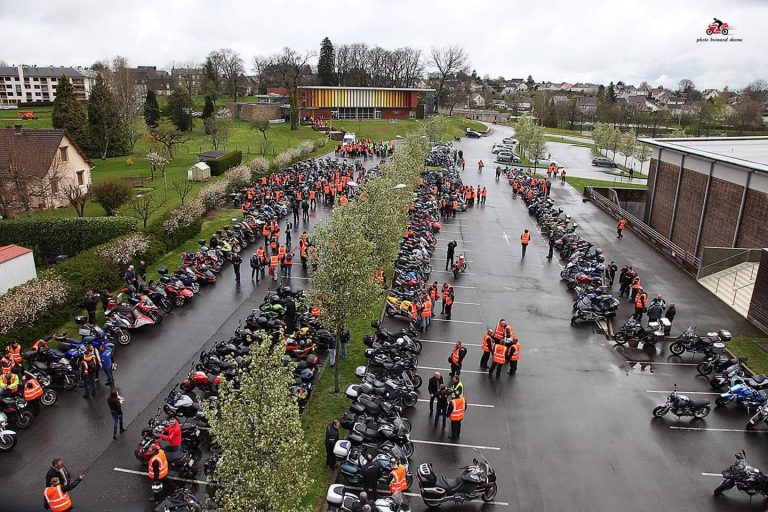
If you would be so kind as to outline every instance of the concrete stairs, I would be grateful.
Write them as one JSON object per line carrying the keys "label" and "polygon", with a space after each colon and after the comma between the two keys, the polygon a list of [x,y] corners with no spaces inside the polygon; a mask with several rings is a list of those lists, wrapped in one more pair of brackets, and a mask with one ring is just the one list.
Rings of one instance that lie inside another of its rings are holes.
{"label": "concrete stairs", "polygon": [[747,317],[753,291],[754,284],[759,267],[759,263],[745,262],[705,277],[699,280],[699,283],[744,317]]}

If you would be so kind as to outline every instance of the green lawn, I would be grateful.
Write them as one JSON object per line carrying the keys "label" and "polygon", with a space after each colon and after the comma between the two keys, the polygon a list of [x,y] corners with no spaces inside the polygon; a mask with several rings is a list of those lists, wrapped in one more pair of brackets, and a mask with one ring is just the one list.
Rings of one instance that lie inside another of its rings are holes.
{"label": "green lawn", "polygon": [[556,128],[542,127],[546,133],[560,135],[567,135],[590,138],[589,136],[579,132],[578,130],[572,130]]}
{"label": "green lawn", "polygon": [[[0,127],[14,126],[20,124],[25,128],[33,129],[50,128],[52,123],[51,118],[52,106],[43,106],[41,107],[25,107],[18,109],[0,110]],[[28,112],[33,110],[38,118],[29,120],[22,120],[18,119],[18,112]]]}
{"label": "green lawn", "polygon": [[768,338],[762,337],[737,337],[727,343],[727,348],[737,357],[744,357],[748,358],[747,364],[755,373],[762,374],[768,373],[768,354],[760,347],[760,343],[768,343]]}
{"label": "green lawn", "polygon": [[629,182],[618,181],[597,180],[585,178],[566,176],[566,182],[575,188],[582,194],[586,186],[597,187],[629,188],[636,189],[646,189],[646,184],[633,183]]}

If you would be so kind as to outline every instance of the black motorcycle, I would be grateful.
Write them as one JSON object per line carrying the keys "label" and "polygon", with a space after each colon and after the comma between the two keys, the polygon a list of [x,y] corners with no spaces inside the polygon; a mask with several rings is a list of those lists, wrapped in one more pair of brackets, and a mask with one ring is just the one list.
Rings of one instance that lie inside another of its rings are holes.
{"label": "black motorcycle", "polygon": [[626,344],[629,340],[635,340],[639,343],[654,345],[659,339],[663,339],[664,335],[663,329],[658,329],[644,328],[640,322],[630,317],[619,330],[614,334],[614,340],[617,344],[622,345]]}
{"label": "black motorcycle", "polygon": [[482,460],[473,459],[473,465],[463,467],[459,478],[451,479],[440,477],[433,471],[432,462],[420,464],[418,471],[418,478],[421,495],[424,502],[428,507],[438,507],[443,503],[449,502],[454,503],[461,503],[480,499],[485,502],[492,502],[496,496],[497,492],[496,476],[495,471],[485,457],[478,452]]}
{"label": "black motorcycle", "polygon": [[751,430],[755,428],[764,422],[768,423],[768,403],[758,407],[756,414],[753,415],[745,426],[746,430]]}
{"label": "black motorcycle", "polygon": [[721,330],[717,332],[711,332],[702,337],[696,335],[694,327],[690,326],[670,345],[670,352],[675,355],[680,355],[686,352],[699,353],[703,353],[708,356],[714,354],[720,354],[725,350],[724,342],[730,341],[732,337],[730,332],[726,330]]}
{"label": "black motorcycle", "polygon": [[180,488],[176,490],[154,509],[157,512],[198,512],[203,510],[202,505],[192,492],[185,488]]}
{"label": "black motorcycle", "polygon": [[736,359],[727,357],[725,354],[717,354],[713,353],[697,365],[697,371],[700,375],[705,376],[710,375],[713,371],[719,374],[731,366],[740,363],[745,363],[748,358],[740,358]]}
{"label": "black motorcycle", "polygon": [[679,394],[675,388],[667,397],[666,403],[658,406],[653,409],[653,416],[659,418],[664,416],[669,412],[679,417],[693,417],[699,419],[706,417],[711,410],[709,400],[691,400],[688,396]]}
{"label": "black motorcycle", "polygon": [[768,478],[760,470],[749,465],[746,460],[746,453],[743,451],[735,454],[737,461],[722,472],[724,480],[713,492],[715,496],[719,496],[725,491],[734,487],[750,496],[761,494],[765,497],[768,497]]}

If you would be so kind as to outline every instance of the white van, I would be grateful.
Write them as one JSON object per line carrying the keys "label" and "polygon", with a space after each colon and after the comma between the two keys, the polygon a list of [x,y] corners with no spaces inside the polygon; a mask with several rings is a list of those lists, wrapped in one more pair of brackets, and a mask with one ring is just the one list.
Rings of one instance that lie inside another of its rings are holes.
{"label": "white van", "polygon": [[354,144],[356,140],[356,138],[355,133],[351,132],[349,132],[344,135],[342,142],[344,144]]}

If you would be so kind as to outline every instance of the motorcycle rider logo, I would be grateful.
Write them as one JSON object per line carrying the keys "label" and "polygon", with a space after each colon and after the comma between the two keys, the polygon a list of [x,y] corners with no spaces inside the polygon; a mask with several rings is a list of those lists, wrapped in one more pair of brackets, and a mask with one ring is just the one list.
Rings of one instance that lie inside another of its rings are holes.
{"label": "motorcycle rider logo", "polygon": [[706,30],[706,34],[711,36],[720,34],[724,35],[728,35],[731,28],[728,24],[723,22],[717,18],[713,18],[713,22],[709,24]]}

